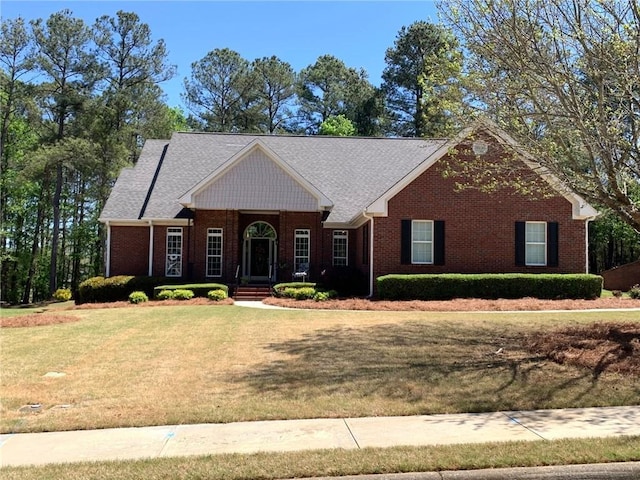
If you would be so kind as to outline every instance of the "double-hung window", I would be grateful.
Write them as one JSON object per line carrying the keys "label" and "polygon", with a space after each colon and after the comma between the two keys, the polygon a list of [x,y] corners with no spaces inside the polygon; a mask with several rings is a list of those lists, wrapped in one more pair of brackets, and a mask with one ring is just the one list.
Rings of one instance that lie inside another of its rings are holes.
{"label": "double-hung window", "polygon": [[167,227],[166,248],[166,254],[165,275],[168,277],[180,277],[182,274],[182,240],[183,234],[182,227]]}
{"label": "double-hung window", "polygon": [[333,266],[348,266],[348,230],[333,230]]}
{"label": "double-hung window", "polygon": [[547,264],[546,254],[547,250],[547,226],[546,222],[526,222],[525,227],[525,264],[528,266],[543,266]]}
{"label": "double-hung window", "polygon": [[296,272],[301,271],[300,265],[305,263],[308,269],[309,264],[310,254],[310,229],[296,229],[294,239],[294,268]]}
{"label": "double-hung window", "polygon": [[416,264],[433,264],[433,245],[434,247],[433,235],[434,231],[433,226],[433,221],[423,220],[412,220],[412,233],[411,238],[412,242],[411,255],[411,263]]}
{"label": "double-hung window", "polygon": [[549,267],[557,267],[559,264],[559,231],[557,222],[530,221],[516,221],[516,265],[536,267],[544,266]]}
{"label": "double-hung window", "polygon": [[208,228],[207,233],[206,268],[206,277],[218,277],[222,276],[222,265],[223,243],[223,229],[219,228]]}
{"label": "double-hung window", "polygon": [[406,265],[414,264],[417,265],[445,265],[445,222],[442,220],[419,220],[403,219],[401,222],[401,245],[400,256],[401,264]]}

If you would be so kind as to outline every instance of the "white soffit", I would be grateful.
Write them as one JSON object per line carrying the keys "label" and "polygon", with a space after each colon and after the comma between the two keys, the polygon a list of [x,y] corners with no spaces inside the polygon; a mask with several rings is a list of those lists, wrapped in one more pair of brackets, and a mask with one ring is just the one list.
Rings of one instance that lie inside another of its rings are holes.
{"label": "white soffit", "polygon": [[258,139],[254,141],[180,198],[179,202],[188,208],[206,209],[281,210],[296,211],[315,211],[329,209],[334,205],[329,199],[301,176]]}

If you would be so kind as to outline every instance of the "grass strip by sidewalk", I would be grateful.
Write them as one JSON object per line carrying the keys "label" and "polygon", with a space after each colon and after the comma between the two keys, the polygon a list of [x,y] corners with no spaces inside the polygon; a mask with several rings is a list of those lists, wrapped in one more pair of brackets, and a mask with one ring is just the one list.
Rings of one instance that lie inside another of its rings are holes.
{"label": "grass strip by sidewalk", "polygon": [[326,450],[286,453],[232,454],[190,457],[52,465],[37,467],[3,467],[3,480],[83,480],[98,479],[102,480],[165,479],[235,480],[256,479],[307,478],[311,477],[478,469],[619,462],[640,460],[640,436],[589,439],[454,445],[430,447],[369,448],[360,450]]}

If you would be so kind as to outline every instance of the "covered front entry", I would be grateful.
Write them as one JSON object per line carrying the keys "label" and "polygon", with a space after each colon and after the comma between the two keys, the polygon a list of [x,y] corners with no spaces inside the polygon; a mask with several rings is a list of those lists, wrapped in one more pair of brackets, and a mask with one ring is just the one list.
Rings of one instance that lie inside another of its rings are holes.
{"label": "covered front entry", "polygon": [[242,276],[246,281],[253,282],[266,282],[270,280],[274,280],[275,266],[277,259],[277,237],[276,230],[267,222],[258,221],[251,224],[246,228],[243,235],[242,266]]}

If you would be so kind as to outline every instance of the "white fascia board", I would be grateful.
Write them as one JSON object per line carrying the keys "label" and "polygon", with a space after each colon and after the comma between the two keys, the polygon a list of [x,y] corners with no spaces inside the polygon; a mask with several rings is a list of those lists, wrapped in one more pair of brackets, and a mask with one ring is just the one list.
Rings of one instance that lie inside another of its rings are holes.
{"label": "white fascia board", "polygon": [[337,229],[350,230],[357,227],[353,225],[347,223],[341,222],[324,222],[323,224],[323,228],[328,229]]}
{"label": "white fascia board", "polygon": [[152,224],[158,226],[188,226],[190,219],[186,219],[156,218],[143,217],[143,222],[147,225]]}
{"label": "white fascia board", "polygon": [[254,151],[259,150],[272,160],[275,164],[281,168],[316,199],[318,200],[318,210],[330,210],[334,205],[332,201],[288,164],[281,159],[273,150],[268,147],[259,139],[255,139],[244,148],[233,156],[182,196],[177,201],[187,208],[195,208],[193,201],[193,197],[206,188]]}
{"label": "white fascia board", "polygon": [[149,224],[146,220],[136,219],[117,219],[105,218],[101,217],[98,219],[100,223],[108,224],[111,226],[145,226]]}

